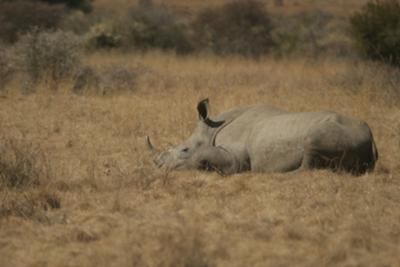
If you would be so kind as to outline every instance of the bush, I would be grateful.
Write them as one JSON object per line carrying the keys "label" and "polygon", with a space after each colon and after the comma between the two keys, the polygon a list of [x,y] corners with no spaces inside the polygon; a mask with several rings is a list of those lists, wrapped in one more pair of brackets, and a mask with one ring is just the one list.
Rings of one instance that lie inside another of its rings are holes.
{"label": "bush", "polygon": [[41,80],[49,83],[55,89],[57,89],[59,82],[71,76],[74,72],[81,64],[81,42],[79,37],[73,33],[60,31],[60,30],[53,32],[42,32],[35,30],[23,36],[19,42],[17,50],[20,56],[20,68],[24,73],[28,75],[29,81],[34,85]]}
{"label": "bush", "polygon": [[58,28],[61,30],[65,31],[69,31],[75,33],[79,35],[83,35],[89,32],[90,29],[95,22],[95,21],[99,19],[94,15],[87,15],[79,11],[75,11],[71,12],[68,12],[68,13],[63,19]]}
{"label": "bush", "polygon": [[193,37],[200,49],[207,49],[219,54],[238,54],[246,56],[259,56],[268,52],[272,45],[271,34],[272,26],[264,5],[261,2],[252,0],[246,1],[235,1],[218,8],[212,9],[211,8],[201,11],[193,23]]}
{"label": "bush", "polygon": [[18,38],[18,34],[24,34],[33,28],[48,29],[52,29],[57,28],[65,14],[64,7],[59,5],[55,5],[51,6],[45,3],[30,1],[16,0],[18,1],[0,1],[0,39],[7,43],[14,43]]}
{"label": "bush", "polygon": [[175,50],[176,52],[181,54],[190,52],[192,49],[183,24],[178,23],[174,15],[164,8],[154,6],[151,2],[143,1],[143,3],[130,11],[128,21],[128,28],[130,41],[133,47],[137,49],[144,50],[152,48],[156,48],[166,50]]}
{"label": "bush", "polygon": [[0,92],[6,86],[8,82],[10,82],[12,78],[16,71],[16,67],[14,63],[11,59],[11,54],[9,50],[2,47],[0,47]]}
{"label": "bush", "polygon": [[361,11],[355,13],[350,20],[352,28],[352,33],[358,46],[363,54],[372,59],[379,60],[395,65],[400,66],[400,2],[397,0],[379,0],[375,1],[372,1],[366,4]]}
{"label": "bush", "polygon": [[116,23],[111,22],[107,23],[108,22],[104,22],[99,24],[94,25],[89,31],[86,36],[86,47],[90,49],[102,49],[117,48],[122,46],[127,37],[126,31],[123,26]]}
{"label": "bush", "polygon": [[41,0],[39,1],[45,2],[49,4],[65,4],[68,8],[81,10],[82,11],[86,13],[88,13],[92,11],[92,7],[91,2],[90,0]]}
{"label": "bush", "polygon": [[72,89],[74,93],[81,94],[92,91],[97,94],[106,95],[121,92],[132,91],[135,87],[136,83],[137,75],[135,70],[131,68],[119,65],[108,65],[102,67],[98,69],[88,66],[81,68],[76,74],[74,78],[74,85]]}
{"label": "bush", "polygon": [[[305,56],[317,56],[321,53],[330,48],[329,46],[334,43],[337,35],[336,30],[337,27],[332,28],[332,15],[317,9],[313,10],[307,11],[292,15],[278,18],[274,21],[275,26],[272,32],[272,38],[274,42],[274,53],[278,56],[298,55]],[[331,38],[334,33],[335,38]]]}
{"label": "bush", "polygon": [[102,94],[109,94],[114,92],[131,91],[135,88],[136,82],[136,72],[132,69],[124,66],[118,65],[109,65],[102,68],[100,72],[101,82],[100,87]]}

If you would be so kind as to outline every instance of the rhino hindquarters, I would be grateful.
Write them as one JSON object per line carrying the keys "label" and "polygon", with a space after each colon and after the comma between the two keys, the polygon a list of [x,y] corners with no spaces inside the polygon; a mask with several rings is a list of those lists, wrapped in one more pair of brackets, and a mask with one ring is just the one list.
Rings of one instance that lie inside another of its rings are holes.
{"label": "rhino hindquarters", "polygon": [[354,129],[348,129],[342,125],[335,123],[326,123],[328,124],[314,132],[305,140],[303,159],[301,169],[318,169],[327,168],[336,171],[346,171],[356,175],[360,175],[374,168],[375,163],[374,148],[374,143],[372,135],[363,133],[365,131],[354,131]]}

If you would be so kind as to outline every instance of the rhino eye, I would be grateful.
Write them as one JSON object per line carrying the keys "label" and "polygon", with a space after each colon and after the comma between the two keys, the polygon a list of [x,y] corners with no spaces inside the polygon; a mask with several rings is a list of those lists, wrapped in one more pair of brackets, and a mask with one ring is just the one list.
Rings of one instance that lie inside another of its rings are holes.
{"label": "rhino eye", "polygon": [[188,152],[189,150],[189,148],[185,148],[180,151],[184,152]]}

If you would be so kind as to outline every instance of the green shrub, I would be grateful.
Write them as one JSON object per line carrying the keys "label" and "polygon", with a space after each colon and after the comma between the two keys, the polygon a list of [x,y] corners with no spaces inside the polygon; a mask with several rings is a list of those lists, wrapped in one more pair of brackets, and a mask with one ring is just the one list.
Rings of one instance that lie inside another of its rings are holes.
{"label": "green shrub", "polygon": [[50,5],[41,2],[21,0],[15,1],[0,1],[0,39],[7,43],[14,43],[20,34],[24,34],[32,29],[36,27],[42,29],[53,29],[57,28],[65,14],[64,7],[59,5]]}
{"label": "green shrub", "polygon": [[35,30],[23,36],[20,39],[17,50],[20,57],[20,69],[28,76],[30,84],[35,86],[38,81],[48,82],[53,89],[57,89],[59,83],[72,75],[77,68],[81,65],[81,41],[79,37],[73,33],[60,31],[60,30],[52,32],[42,32]]}
{"label": "green shrub", "polygon": [[352,29],[352,33],[361,52],[371,59],[380,60],[395,65],[400,66],[400,2],[397,0],[378,0],[376,1],[372,1],[366,4],[361,11],[356,12],[350,19]]}
{"label": "green shrub", "polygon": [[154,48],[165,50],[174,50],[178,53],[187,53],[192,50],[191,45],[187,36],[184,25],[178,22],[174,15],[169,11],[162,7],[158,7],[143,0],[144,3],[136,7],[130,11],[128,21],[127,20],[130,42],[135,49],[144,50]]}
{"label": "green shrub", "polygon": [[259,56],[268,52],[272,45],[271,34],[272,26],[264,5],[260,1],[249,0],[247,1],[235,1],[216,8],[209,8],[204,10],[199,13],[193,24],[193,37],[199,49],[203,49],[210,50],[218,54],[238,54],[246,56]]}

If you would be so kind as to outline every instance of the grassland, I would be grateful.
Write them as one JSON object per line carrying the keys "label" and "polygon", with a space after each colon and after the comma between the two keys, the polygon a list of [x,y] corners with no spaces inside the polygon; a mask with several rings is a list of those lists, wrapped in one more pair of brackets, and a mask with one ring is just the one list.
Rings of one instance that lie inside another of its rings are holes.
{"label": "grassland", "polygon": [[[400,151],[400,114],[398,88],[399,72],[382,65],[360,61],[325,59],[300,59],[275,61],[267,58],[256,61],[230,57],[196,56],[179,57],[163,53],[152,52],[144,54],[95,54],[85,59],[90,65],[117,64],[130,66],[138,70],[138,80],[133,92],[102,96],[89,93],[79,96],[70,92],[71,84],[67,83],[57,93],[43,88],[34,94],[22,95],[17,82],[9,86],[0,99],[1,162],[12,162],[15,169],[32,176],[37,179],[19,187],[0,186],[0,266],[397,266],[400,259]],[[375,171],[359,177],[325,171],[310,171],[293,174],[270,174],[246,173],[223,177],[217,174],[194,171],[164,173],[154,167],[145,150],[144,136],[149,134],[161,149],[178,143],[190,134],[196,123],[195,104],[204,97],[210,97],[212,115],[232,107],[257,103],[268,103],[292,111],[333,110],[368,121],[374,134],[380,157]],[[0,164],[1,172],[5,171],[5,164]]]}

